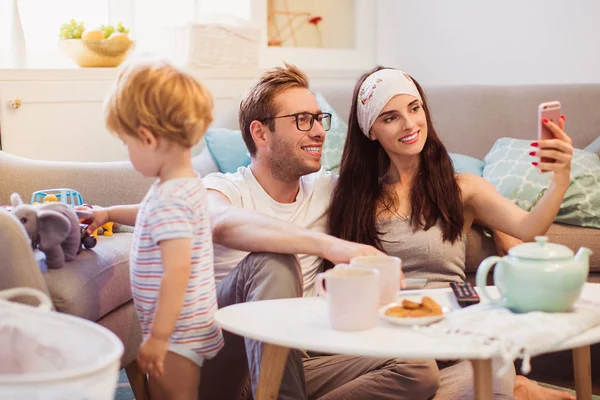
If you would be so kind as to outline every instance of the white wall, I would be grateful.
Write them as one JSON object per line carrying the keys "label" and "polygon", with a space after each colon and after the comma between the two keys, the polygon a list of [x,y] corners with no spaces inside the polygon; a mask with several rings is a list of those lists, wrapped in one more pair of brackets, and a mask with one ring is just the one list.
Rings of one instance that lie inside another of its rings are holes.
{"label": "white wall", "polygon": [[403,69],[423,84],[460,84],[464,83],[483,84],[558,83],[600,82],[600,2],[596,0],[429,0],[425,1],[403,0],[377,0],[377,63]]}

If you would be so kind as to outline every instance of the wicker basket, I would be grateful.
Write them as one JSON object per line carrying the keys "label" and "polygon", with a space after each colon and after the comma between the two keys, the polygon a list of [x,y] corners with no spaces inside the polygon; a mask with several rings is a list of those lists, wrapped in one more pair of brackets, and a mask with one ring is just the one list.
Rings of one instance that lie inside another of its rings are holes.
{"label": "wicker basket", "polygon": [[246,27],[221,24],[189,24],[182,27],[172,28],[168,48],[174,60],[181,64],[191,68],[238,67],[257,67],[259,62],[259,45],[261,30],[250,26]]}
{"label": "wicker basket", "polygon": [[59,47],[68,57],[81,67],[115,67],[121,64],[134,47],[134,42],[129,40],[94,40],[68,39],[59,41]]}

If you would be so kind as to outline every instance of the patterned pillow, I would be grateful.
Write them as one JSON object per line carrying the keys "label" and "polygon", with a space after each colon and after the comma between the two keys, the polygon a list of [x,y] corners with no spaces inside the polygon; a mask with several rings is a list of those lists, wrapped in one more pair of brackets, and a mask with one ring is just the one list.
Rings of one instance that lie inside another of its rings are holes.
{"label": "patterned pillow", "polygon": [[345,121],[341,118],[320,92],[315,94],[320,109],[324,112],[328,112],[332,114],[331,125],[330,130],[327,132],[322,151],[322,166],[327,170],[337,170],[340,166],[343,149],[347,135],[347,131],[348,127]]}
{"label": "patterned pillow", "polygon": [[[520,207],[528,211],[539,201],[545,192],[551,179],[551,173],[541,173],[530,164],[535,159],[527,154],[533,149],[530,145],[531,141],[508,138],[502,138],[497,140],[484,160],[485,164],[483,172],[483,177],[492,183],[501,194],[514,202]],[[566,193],[555,221],[567,224],[587,227],[600,228],[600,160],[597,154],[581,150],[575,149],[572,160],[571,183]]]}

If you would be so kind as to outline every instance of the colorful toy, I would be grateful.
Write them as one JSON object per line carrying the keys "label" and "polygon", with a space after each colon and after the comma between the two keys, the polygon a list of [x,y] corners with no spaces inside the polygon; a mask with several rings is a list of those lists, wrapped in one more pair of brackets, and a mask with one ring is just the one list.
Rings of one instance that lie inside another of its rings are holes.
{"label": "colorful toy", "polygon": [[112,236],[113,234],[113,230],[114,222],[107,222],[106,224],[102,225],[102,235],[105,236]]}
{"label": "colorful toy", "polygon": [[[113,230],[114,222],[107,222],[107,223],[98,228],[92,232],[92,236],[97,239],[98,235],[101,234],[104,236],[112,236],[113,234]],[[90,214],[89,218],[80,218],[80,223],[85,224],[83,223],[87,224],[91,223],[91,211]],[[93,208],[93,206],[89,204],[84,204],[82,205],[91,209]]]}
{"label": "colorful toy", "polygon": [[55,195],[51,194],[47,194],[44,198],[43,201],[44,203],[53,202],[58,202],[58,197]]}
{"label": "colorful toy", "polygon": [[[87,231],[87,229],[89,225],[85,224],[80,224],[81,234],[81,244],[84,248],[89,249],[90,249],[96,246],[97,242],[97,237],[92,234],[90,235]],[[96,233],[97,230],[93,232]]]}
{"label": "colorful toy", "polygon": [[74,260],[81,247],[81,234],[79,224],[79,218],[76,211],[68,205],[58,202],[53,202],[37,205],[24,204],[21,198],[17,193],[12,193],[11,198],[12,209],[11,213],[20,220],[31,240],[33,249],[38,248],[45,253],[47,266],[54,269],[63,267],[65,262]]}
{"label": "colorful toy", "polygon": [[57,189],[49,189],[37,191],[32,194],[30,202],[32,205],[45,203],[52,202],[60,202],[74,207],[77,206],[83,205],[83,199],[80,193],[75,190],[66,188],[61,188]]}

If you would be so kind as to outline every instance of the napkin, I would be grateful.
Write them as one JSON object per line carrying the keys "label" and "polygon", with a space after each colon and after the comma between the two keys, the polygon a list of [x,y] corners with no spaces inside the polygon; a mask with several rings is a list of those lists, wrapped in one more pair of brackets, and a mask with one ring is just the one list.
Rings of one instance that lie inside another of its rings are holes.
{"label": "napkin", "polygon": [[501,367],[497,372],[499,377],[505,373],[516,358],[523,358],[521,372],[527,375],[530,371],[530,357],[553,350],[562,343],[600,324],[600,304],[582,297],[572,308],[569,312],[557,313],[534,312],[522,313],[514,313],[506,307],[484,303],[447,313],[445,319],[438,323],[425,327],[414,328],[439,336],[441,340],[450,341],[458,346],[472,346],[474,341],[483,346],[490,346],[492,350],[500,360]]}

